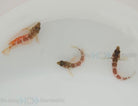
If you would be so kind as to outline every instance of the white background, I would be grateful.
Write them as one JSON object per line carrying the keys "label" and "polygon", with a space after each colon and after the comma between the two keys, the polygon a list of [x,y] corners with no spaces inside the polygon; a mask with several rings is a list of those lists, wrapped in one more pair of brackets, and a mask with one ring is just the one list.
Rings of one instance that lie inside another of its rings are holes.
{"label": "white background", "polygon": [[[26,4],[16,8],[11,11],[4,15],[0,19],[0,44],[0,50],[2,50],[2,46],[7,40],[12,35],[22,28],[35,20],[41,19],[46,17],[46,23],[42,22],[42,28],[40,34],[39,33],[40,44],[33,42],[32,44],[13,50],[8,57],[0,55],[0,97],[6,99],[24,99],[28,97],[50,99],[63,99],[66,101],[63,103],[58,103],[56,104],[51,102],[44,104],[41,101],[37,106],[42,106],[46,105],[51,106],[87,106],[91,105],[96,106],[137,106],[138,104],[137,97],[138,99],[138,91],[137,93],[138,85],[138,74],[129,80],[125,81],[118,80],[112,75],[111,60],[105,60],[89,58],[89,56],[94,51],[102,50],[112,52],[118,43],[121,47],[121,53],[131,51],[135,53],[136,46],[137,42],[137,27],[138,29],[137,15],[134,11],[123,5],[120,5],[110,0],[99,0],[99,3],[98,0],[90,2],[89,0],[72,0],[68,1],[62,0],[31,0],[29,3],[29,0]],[[69,60],[76,53],[78,54],[77,50],[70,48],[71,44],[76,45],[84,49],[85,53],[89,55],[87,55],[85,63],[80,67],[73,69],[74,78],[68,75],[64,68],[60,67],[55,63],[61,59]],[[134,65],[135,61],[126,61],[119,64],[122,72],[122,69],[131,71],[131,69],[137,69],[137,65]],[[4,104],[1,102],[1,106],[17,106],[22,105],[21,100],[19,105],[17,102],[16,104],[8,102]],[[96,23],[96,21],[79,21],[80,16],[81,17],[90,19],[94,18],[100,23]],[[72,18],[77,17],[78,20],[61,20],[55,21],[57,19],[62,19],[70,16],[72,16]],[[8,7],[13,8],[16,6],[9,2]],[[24,104],[25,106],[29,106],[34,104]],[[128,5],[133,5],[127,2],[126,2]],[[54,21],[48,21],[52,18]],[[108,1],[108,2],[104,4],[104,1]],[[125,68],[123,66],[125,62]]]}
{"label": "white background", "polygon": [[[11,9],[14,8],[20,4],[21,4],[26,1],[28,0],[0,0],[0,15],[1,15],[7,12]],[[116,0],[119,1],[128,5],[137,10],[138,10],[138,0]]]}

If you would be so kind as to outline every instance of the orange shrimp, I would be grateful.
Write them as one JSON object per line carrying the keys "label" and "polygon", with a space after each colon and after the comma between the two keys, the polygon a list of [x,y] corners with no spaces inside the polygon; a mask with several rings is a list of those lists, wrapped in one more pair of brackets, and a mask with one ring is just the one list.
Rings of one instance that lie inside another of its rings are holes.
{"label": "orange shrimp", "polygon": [[25,44],[29,43],[32,39],[36,37],[37,42],[38,40],[37,34],[39,33],[40,29],[40,22],[36,22],[38,23],[30,27],[28,27],[20,31],[28,30],[27,31],[29,32],[21,36],[17,37],[8,43],[9,47],[8,45],[8,48],[5,49],[1,52],[4,54],[9,54],[9,53],[13,47],[14,47],[21,44]]}
{"label": "orange shrimp", "polygon": [[113,54],[112,55],[112,70],[114,75],[117,79],[126,80],[132,77],[130,76],[124,77],[118,74],[117,67],[117,63],[120,58],[120,47],[118,46],[117,45],[116,49],[115,49]]}
{"label": "orange shrimp", "polygon": [[82,63],[83,61],[84,63],[84,57],[85,59],[84,55],[85,57],[83,50],[79,49],[80,48],[74,47],[76,48],[80,51],[81,55],[81,57],[79,61],[74,63],[73,63],[66,61],[60,60],[62,61],[57,62],[58,66],[59,64],[60,66],[68,69],[77,67],[81,65]]}

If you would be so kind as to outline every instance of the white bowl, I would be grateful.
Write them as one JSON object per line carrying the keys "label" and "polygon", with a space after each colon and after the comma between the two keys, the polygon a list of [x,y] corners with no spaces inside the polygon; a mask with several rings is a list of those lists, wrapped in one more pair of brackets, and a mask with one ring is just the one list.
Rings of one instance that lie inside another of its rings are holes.
{"label": "white bowl", "polygon": [[[137,48],[138,36],[137,38],[138,30],[138,14],[132,9],[118,2],[111,0],[47,0],[31,0],[15,8],[6,14],[0,17],[0,50],[3,50],[9,39],[21,29],[36,21],[41,21],[41,30],[38,36],[39,36],[40,43],[32,42],[30,45],[20,46],[12,50],[9,56],[6,56],[0,53],[0,105],[7,106],[16,106],[23,105],[27,106],[34,105],[42,106],[46,105],[51,106],[77,106],[75,105],[84,106],[131,106],[137,106],[138,104],[137,97],[138,99],[138,75],[137,73],[131,78],[125,81],[118,80],[113,75],[111,66],[112,62],[110,59],[102,59],[105,57],[110,57],[118,44],[121,49],[121,57],[125,56],[129,59],[118,62],[118,69],[120,74],[130,75],[137,70],[137,55],[138,51]],[[73,56],[80,56],[79,52],[75,49],[71,48],[71,46],[77,46],[84,50],[86,56],[85,62],[79,67],[70,70],[74,73],[74,78],[68,74],[67,70],[57,65],[56,62],[60,60],[65,60],[69,61]]]}

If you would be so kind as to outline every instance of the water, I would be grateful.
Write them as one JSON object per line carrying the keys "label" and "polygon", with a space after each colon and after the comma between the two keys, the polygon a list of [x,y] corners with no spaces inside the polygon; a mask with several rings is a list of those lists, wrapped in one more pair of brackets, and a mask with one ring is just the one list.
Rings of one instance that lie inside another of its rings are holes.
{"label": "water", "polygon": [[[119,62],[119,72],[124,71],[129,73],[137,71],[136,64],[136,55],[137,51],[135,50],[136,46],[135,45],[137,41],[133,35],[127,34],[120,30],[102,23],[97,23],[92,21],[86,20],[79,20],[67,19],[63,20],[60,20],[44,23],[42,23],[41,30],[39,34],[39,39],[40,43],[38,43],[34,40],[32,44],[24,46],[17,47],[11,51],[9,56],[0,55],[0,93],[2,97],[15,97],[21,97],[18,95],[26,96],[30,96],[53,98],[64,98],[64,101],[70,104],[81,101],[85,104],[92,101],[99,104],[99,105],[106,102],[102,100],[106,96],[107,100],[109,100],[115,105],[119,104],[114,101],[121,101],[125,97],[130,101],[136,103],[136,98],[132,99],[134,95],[138,95],[137,92],[138,85],[137,81],[138,81],[137,73],[130,79],[126,81],[122,81],[118,80],[112,75],[111,59],[103,59],[105,56],[110,57],[118,44],[121,49],[121,53],[124,53],[128,58],[127,60],[123,60]],[[75,56],[80,56],[79,52],[70,46],[76,46],[84,50],[86,57],[85,62],[79,67],[71,70],[75,77],[71,77],[67,72],[67,70],[57,65],[56,62],[60,60],[65,60],[70,61],[71,58]]]}

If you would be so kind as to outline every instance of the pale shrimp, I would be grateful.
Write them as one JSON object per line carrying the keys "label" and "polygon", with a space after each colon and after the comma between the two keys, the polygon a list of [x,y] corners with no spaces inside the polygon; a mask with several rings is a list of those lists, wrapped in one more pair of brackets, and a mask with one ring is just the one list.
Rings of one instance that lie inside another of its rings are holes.
{"label": "pale shrimp", "polygon": [[118,60],[120,60],[120,48],[121,47],[117,46],[112,55],[112,70],[114,75],[117,79],[126,80],[130,78],[132,77],[130,76],[124,77],[118,74],[117,67]]}
{"label": "pale shrimp", "polygon": [[26,44],[30,43],[33,38],[36,38],[37,42],[38,40],[38,36],[37,36],[40,30],[40,22],[37,22],[36,24],[30,27],[25,28],[20,31],[19,33],[23,31],[24,31],[28,32],[20,36],[16,37],[8,43],[8,48],[5,49],[1,52],[4,54],[9,54],[12,48],[17,46],[18,45],[22,44]]}
{"label": "pale shrimp", "polygon": [[[83,50],[79,49],[80,48],[74,47],[76,48],[80,51],[81,55],[81,56],[80,60],[74,63],[66,61],[60,60],[62,61],[57,62],[57,64],[61,66],[62,67],[63,67],[69,70],[72,68],[74,68],[80,66],[84,61],[85,56]],[[71,72],[71,74],[72,74],[72,73]]]}

